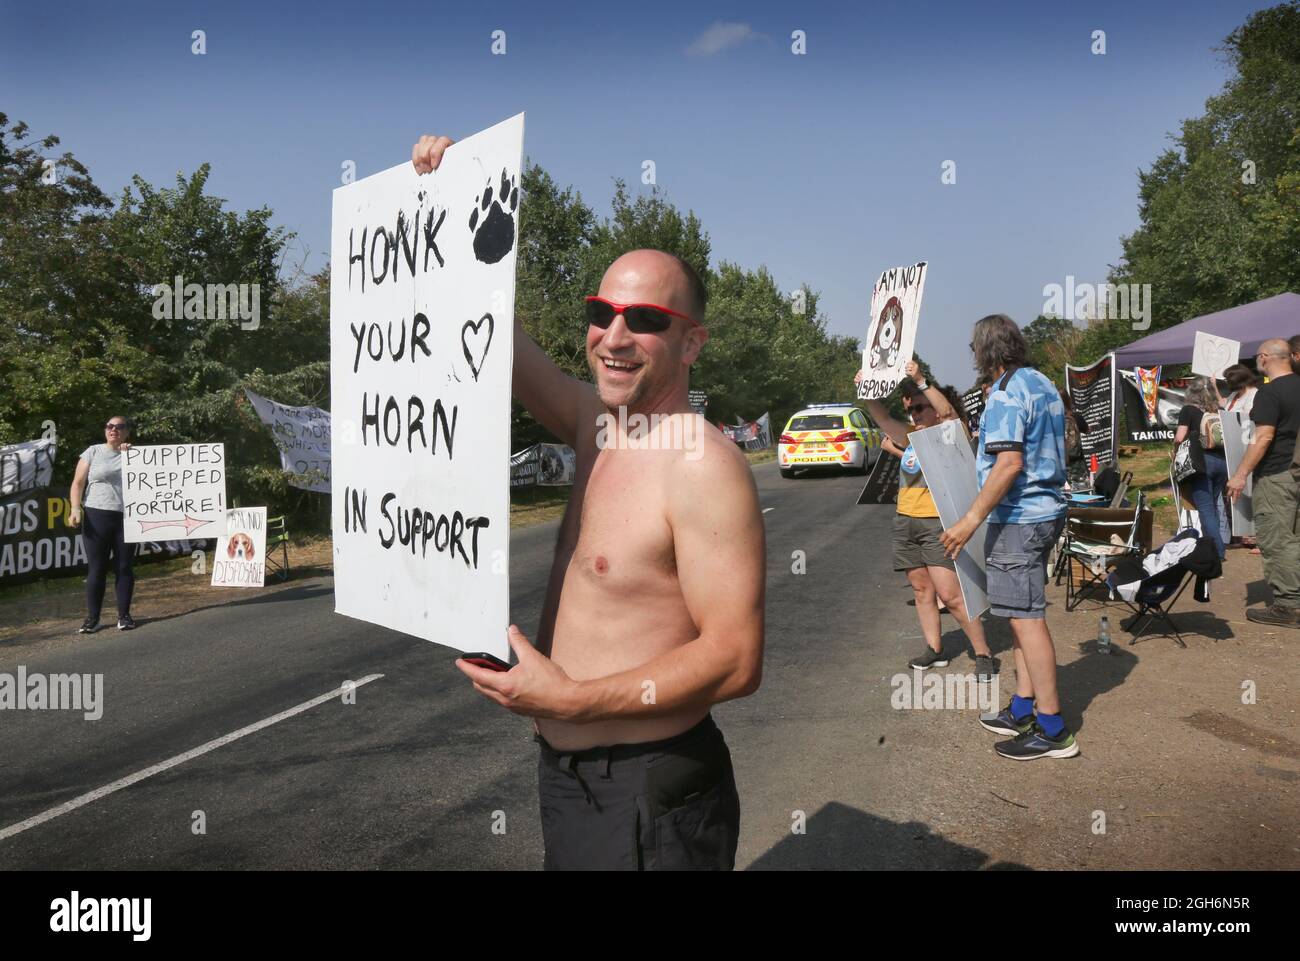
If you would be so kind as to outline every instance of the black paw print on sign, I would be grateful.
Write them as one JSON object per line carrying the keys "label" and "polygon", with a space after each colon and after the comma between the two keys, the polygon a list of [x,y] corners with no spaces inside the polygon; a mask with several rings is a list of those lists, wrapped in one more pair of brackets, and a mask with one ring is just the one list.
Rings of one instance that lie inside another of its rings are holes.
{"label": "black paw print on sign", "polygon": [[513,178],[503,168],[499,190],[494,197],[493,185],[491,179],[476,203],[469,220],[469,228],[474,235],[473,247],[476,258],[482,262],[490,264],[497,263],[513,248],[515,237],[515,223],[514,216],[518,203],[518,189]]}

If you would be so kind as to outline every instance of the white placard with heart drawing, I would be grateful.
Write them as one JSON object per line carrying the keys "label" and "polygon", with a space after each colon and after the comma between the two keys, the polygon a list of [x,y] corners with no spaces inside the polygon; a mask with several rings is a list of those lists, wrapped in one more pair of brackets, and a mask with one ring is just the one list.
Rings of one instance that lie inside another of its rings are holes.
{"label": "white placard with heart drawing", "polygon": [[906,365],[913,357],[917,326],[928,265],[925,261],[908,266],[884,270],[874,285],[862,364],[863,377],[858,386],[858,399],[884,399],[894,391],[903,378]]}
{"label": "white placard with heart drawing", "polygon": [[332,510],[336,612],[462,650],[491,652],[507,660],[510,433],[513,313],[524,117],[523,113],[449,147],[435,172],[420,176],[408,162],[333,191],[331,283]]}
{"label": "white placard with heart drawing", "polygon": [[1237,363],[1241,348],[1241,342],[1198,331],[1195,336],[1191,373],[1221,379],[1225,368]]}

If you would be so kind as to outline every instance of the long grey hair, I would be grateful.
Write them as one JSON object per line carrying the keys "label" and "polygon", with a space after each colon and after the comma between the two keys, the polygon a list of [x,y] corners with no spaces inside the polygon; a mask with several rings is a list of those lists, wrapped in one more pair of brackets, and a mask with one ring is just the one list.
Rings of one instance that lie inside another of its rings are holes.
{"label": "long grey hair", "polygon": [[1218,408],[1217,399],[1208,379],[1204,377],[1196,377],[1191,380],[1185,394],[1185,403],[1196,407],[1206,412],[1217,412]]}
{"label": "long grey hair", "polygon": [[993,314],[985,317],[975,323],[971,345],[977,370],[982,374],[991,377],[1001,370],[1024,366],[1028,364],[1028,346],[1017,324],[1005,314]]}

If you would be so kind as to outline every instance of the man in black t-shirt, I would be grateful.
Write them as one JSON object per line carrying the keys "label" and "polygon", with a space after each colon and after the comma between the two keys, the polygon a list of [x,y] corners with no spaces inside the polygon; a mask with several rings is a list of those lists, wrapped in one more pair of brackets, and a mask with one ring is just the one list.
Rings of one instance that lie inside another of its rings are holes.
{"label": "man in black t-shirt", "polygon": [[1292,373],[1290,344],[1284,339],[1265,340],[1256,356],[1257,366],[1270,379],[1256,394],[1251,416],[1255,426],[1255,437],[1233,477],[1228,482],[1227,491],[1234,500],[1241,495],[1248,477],[1254,473],[1253,502],[1254,518],[1265,578],[1274,592],[1272,606],[1247,610],[1248,619],[1259,623],[1300,628],[1300,533],[1297,529],[1297,513],[1300,509],[1300,485],[1289,472],[1300,427],[1300,378]]}

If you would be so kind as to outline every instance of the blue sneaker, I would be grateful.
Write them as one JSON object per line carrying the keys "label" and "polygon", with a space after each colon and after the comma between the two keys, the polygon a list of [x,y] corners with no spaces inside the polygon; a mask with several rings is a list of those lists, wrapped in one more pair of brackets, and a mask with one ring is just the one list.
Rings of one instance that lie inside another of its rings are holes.
{"label": "blue sneaker", "polygon": [[996,753],[1003,757],[1016,760],[1029,760],[1043,757],[1060,758],[1072,757],[1079,754],[1079,748],[1071,732],[1067,729],[1063,729],[1057,738],[1050,738],[1034,720],[1031,729],[1009,740],[1000,742],[993,747]]}
{"label": "blue sneaker", "polygon": [[1014,737],[1026,733],[1033,727],[1034,719],[1032,713],[1019,722],[1011,712],[1010,701],[1006,707],[996,714],[988,713],[979,715],[979,723],[987,730],[996,734]]}

